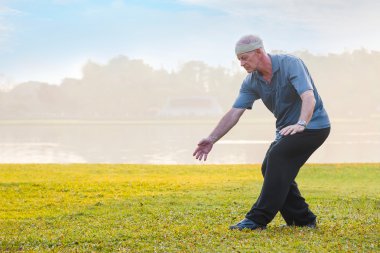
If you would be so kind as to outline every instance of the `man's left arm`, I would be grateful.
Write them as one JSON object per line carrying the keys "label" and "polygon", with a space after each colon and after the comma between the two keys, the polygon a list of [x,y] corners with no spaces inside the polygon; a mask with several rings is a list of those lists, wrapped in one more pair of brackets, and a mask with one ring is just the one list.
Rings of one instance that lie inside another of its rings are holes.
{"label": "man's left arm", "polygon": [[302,102],[302,104],[301,111],[298,123],[293,125],[288,126],[280,130],[280,134],[285,136],[290,134],[291,135],[304,131],[305,128],[309,121],[311,120],[313,113],[316,101],[315,99],[313,90],[307,90],[300,95]]}

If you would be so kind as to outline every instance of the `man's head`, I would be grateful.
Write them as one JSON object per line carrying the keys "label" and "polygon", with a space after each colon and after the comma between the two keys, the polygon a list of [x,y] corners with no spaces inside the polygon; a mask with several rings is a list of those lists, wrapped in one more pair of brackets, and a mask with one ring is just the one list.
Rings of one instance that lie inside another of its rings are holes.
{"label": "man's head", "polygon": [[235,52],[239,61],[240,61],[242,67],[244,67],[248,73],[256,71],[261,61],[263,56],[266,54],[263,45],[263,41],[259,36],[253,35],[246,35],[239,39],[235,47]]}
{"label": "man's head", "polygon": [[240,54],[249,52],[260,48],[264,48],[262,39],[258,36],[254,35],[246,35],[242,37],[241,37],[236,44],[235,48],[235,52],[237,56]]}

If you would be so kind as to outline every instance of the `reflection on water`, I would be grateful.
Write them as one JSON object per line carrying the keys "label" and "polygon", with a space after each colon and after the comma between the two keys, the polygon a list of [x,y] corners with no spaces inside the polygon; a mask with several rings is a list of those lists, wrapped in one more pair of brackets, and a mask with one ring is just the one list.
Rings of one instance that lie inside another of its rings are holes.
{"label": "reflection on water", "polygon": [[[217,122],[175,121],[169,122],[113,122],[91,123],[81,122],[61,124],[45,122],[30,123],[4,122],[0,124],[0,163],[144,163],[167,164],[185,164],[200,163],[191,156],[198,141],[209,134]],[[326,142],[311,158],[309,162],[327,163],[332,162],[380,162],[380,125],[377,121],[367,122],[357,121],[349,123],[345,121],[334,123],[330,136]],[[267,149],[274,137],[274,122],[252,122],[244,121],[239,124],[216,145],[209,156],[208,163],[260,163]],[[364,124],[368,130],[361,131]]]}
{"label": "reflection on water", "polygon": [[86,162],[83,158],[74,153],[70,150],[65,150],[65,147],[55,143],[38,143],[40,142],[32,143],[24,143],[21,142],[17,143],[0,143],[0,153],[1,155],[0,162],[3,163],[65,163],[69,162],[76,163],[81,163]]}

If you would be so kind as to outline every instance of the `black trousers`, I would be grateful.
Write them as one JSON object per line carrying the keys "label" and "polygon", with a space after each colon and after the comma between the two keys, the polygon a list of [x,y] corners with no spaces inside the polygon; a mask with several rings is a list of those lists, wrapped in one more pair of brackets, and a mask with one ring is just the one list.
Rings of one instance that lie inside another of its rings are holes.
{"label": "black trousers", "polygon": [[300,169],[312,154],[316,150],[321,146],[328,136],[330,132],[330,128],[323,128],[325,129],[311,130],[307,129],[303,132],[292,135],[285,136],[278,141],[273,142],[269,147],[262,165],[262,172],[264,180],[260,195],[256,202],[251,209],[246,215],[246,217],[261,225],[266,225],[271,221],[279,211],[288,225],[305,225],[315,220],[316,216],[311,212],[308,205],[298,189],[295,179]]}

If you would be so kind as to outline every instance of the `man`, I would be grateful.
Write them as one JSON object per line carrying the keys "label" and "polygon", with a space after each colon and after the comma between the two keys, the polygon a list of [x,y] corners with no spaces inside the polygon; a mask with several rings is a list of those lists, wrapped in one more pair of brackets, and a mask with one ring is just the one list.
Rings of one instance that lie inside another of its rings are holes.
{"label": "man", "polygon": [[206,159],[214,144],[230,130],[237,122],[246,109],[251,109],[255,100],[261,99],[265,105],[276,117],[276,138],[269,148],[262,164],[262,172],[264,180],[260,196],[242,221],[230,227],[230,229],[264,229],[279,211],[286,222],[290,226],[301,226],[316,227],[316,217],[309,209],[308,205],[298,189],[295,179],[300,169],[314,151],[318,149],[330,134],[330,122],[314,83],[305,65],[299,58],[288,55],[270,55],[265,52],[262,41],[259,36],[251,35],[243,36],[236,44],[235,52],[239,61],[248,73],[241,86],[239,95],[234,104],[232,109],[225,114],[216,127],[208,137],[201,140],[193,154],[199,160]]}

